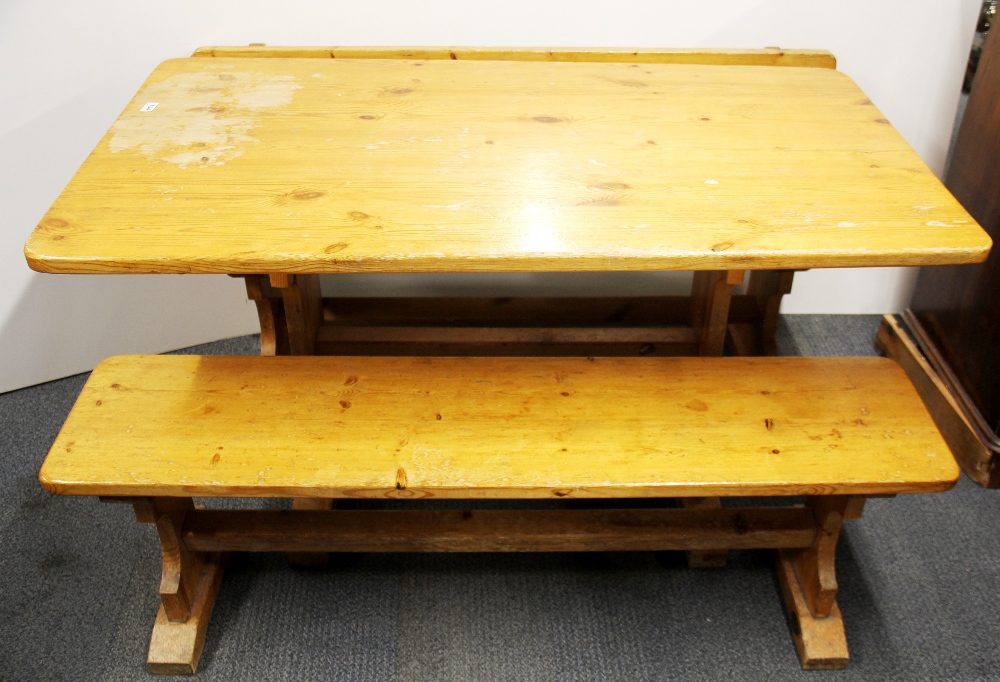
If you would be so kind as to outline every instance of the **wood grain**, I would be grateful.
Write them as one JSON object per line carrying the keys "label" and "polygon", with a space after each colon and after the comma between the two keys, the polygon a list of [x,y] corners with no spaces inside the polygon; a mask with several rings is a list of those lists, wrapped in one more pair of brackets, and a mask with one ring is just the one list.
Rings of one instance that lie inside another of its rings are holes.
{"label": "wood grain", "polygon": [[[831,69],[705,65],[382,59],[185,58],[167,61],[156,69],[36,227],[24,249],[29,265],[38,271],[70,273],[171,273],[478,272],[786,269],[964,263],[984,260],[992,242],[856,85]],[[159,103],[153,111],[140,111],[147,102]]]}
{"label": "wood grain", "polygon": [[184,544],[200,551],[309,552],[512,552],[643,551],[732,548],[740,549],[808,546],[816,537],[816,527],[809,509],[798,508],[702,509],[646,509],[475,511],[382,511],[354,510],[334,511],[214,510],[198,511],[189,518],[184,531]]}
{"label": "wood grain", "polygon": [[464,60],[648,63],[658,64],[669,63],[692,64],[782,66],[810,67],[836,69],[836,59],[832,53],[822,50],[783,49],[775,47],[760,49],[686,48],[553,48],[491,47],[359,47],[345,46],[319,47],[250,45],[246,46],[209,46],[196,49],[192,57],[249,57],[294,58]]}
{"label": "wood grain", "polygon": [[[86,495],[458,498],[658,497],[732,495],[866,494],[946,490],[954,485],[959,469],[901,368],[883,358],[458,358],[118,356],[96,367],[45,461],[39,477],[49,492]],[[399,470],[405,471],[405,486],[397,486]]]}

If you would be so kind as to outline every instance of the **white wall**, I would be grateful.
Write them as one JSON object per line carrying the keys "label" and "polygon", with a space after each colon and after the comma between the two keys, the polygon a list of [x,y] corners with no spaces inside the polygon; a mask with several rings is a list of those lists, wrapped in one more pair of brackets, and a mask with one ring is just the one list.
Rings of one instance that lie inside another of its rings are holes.
{"label": "white wall", "polygon": [[[253,307],[245,302],[240,282],[221,277],[77,277],[34,274],[26,266],[20,250],[32,227],[151,70],[163,59],[189,54],[198,45],[251,43],[315,45],[430,45],[803,47],[829,49],[837,55],[841,70],[852,76],[934,170],[941,173],[980,0],[717,0],[711,3],[686,0],[467,0],[265,1],[239,0],[91,0],[79,3],[48,0],[4,0],[0,6],[0,289],[7,294],[0,304],[0,392],[88,369],[103,356],[121,352],[157,352],[255,330]],[[816,271],[800,274],[783,310],[787,312],[886,312],[899,309],[909,297],[913,277],[904,271]],[[373,287],[370,280],[332,278],[325,286],[364,293],[408,288],[454,291],[462,282],[394,279]],[[501,283],[510,289],[540,282],[550,291],[574,290],[580,280],[514,277]],[[598,290],[618,289],[621,279],[592,282]],[[649,276],[636,282],[644,292],[660,280]],[[476,291],[495,290],[499,284],[476,280]]]}

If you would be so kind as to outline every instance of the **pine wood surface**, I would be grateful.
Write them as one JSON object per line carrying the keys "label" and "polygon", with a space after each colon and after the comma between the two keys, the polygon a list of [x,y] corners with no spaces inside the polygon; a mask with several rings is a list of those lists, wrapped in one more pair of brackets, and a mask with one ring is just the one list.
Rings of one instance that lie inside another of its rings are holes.
{"label": "pine wood surface", "polygon": [[836,69],[836,59],[832,53],[822,50],[769,48],[757,49],[695,48],[537,48],[515,47],[428,47],[302,46],[270,46],[259,44],[245,46],[208,46],[195,49],[192,57],[249,57],[371,59],[474,60],[642,63],[668,63],[815,67]]}
{"label": "pine wood surface", "polygon": [[877,358],[458,358],[116,356],[95,369],[41,469],[40,480],[49,492],[86,495],[243,496],[267,497],[530,498],[841,494],[868,494],[937,491],[953,487],[959,469],[903,371],[893,361]]}
{"label": "pine wood surface", "polygon": [[326,59],[189,58],[166,61],[156,69],[31,234],[24,251],[32,269],[66,273],[202,273],[465,272],[785,269],[966,263],[984,260],[991,242],[851,79],[831,69],[759,66],[386,59]]}

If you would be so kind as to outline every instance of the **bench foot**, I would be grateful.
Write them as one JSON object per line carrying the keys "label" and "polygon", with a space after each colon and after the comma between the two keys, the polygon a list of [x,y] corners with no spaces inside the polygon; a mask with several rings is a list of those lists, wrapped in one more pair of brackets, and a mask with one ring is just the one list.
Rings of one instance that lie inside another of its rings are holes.
{"label": "bench foot", "polygon": [[195,587],[189,616],[185,622],[173,622],[169,620],[164,607],[160,606],[154,623],[147,661],[149,671],[154,674],[175,675],[190,675],[195,674],[204,644],[207,629],[229,553],[214,553],[207,556]]}
{"label": "bench foot", "polygon": [[794,550],[776,550],[775,555],[776,571],[783,598],[791,632],[802,667],[807,670],[822,670],[843,669],[848,665],[849,657],[842,617],[835,600],[827,617],[821,618],[814,617],[810,611],[805,595],[797,577],[794,560]]}

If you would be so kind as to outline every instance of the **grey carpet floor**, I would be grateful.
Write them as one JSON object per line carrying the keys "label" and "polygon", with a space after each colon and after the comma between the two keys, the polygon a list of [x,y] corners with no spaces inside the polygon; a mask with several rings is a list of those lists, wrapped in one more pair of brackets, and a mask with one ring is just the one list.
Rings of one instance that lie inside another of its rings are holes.
{"label": "grey carpet floor", "polygon": [[[292,570],[280,555],[236,555],[229,564],[211,624],[197,680],[716,680],[1000,680],[1000,491],[984,490],[964,479],[949,493],[870,501],[863,519],[846,523],[838,553],[839,597],[852,657],[846,671],[805,673],[799,668],[766,552],[732,552],[726,569],[688,570],[679,553],[631,553],[500,555],[363,555],[342,559],[325,570]],[[87,376],[80,375],[0,396],[0,680],[155,680],[145,669],[145,655],[157,600],[160,559],[154,529],[136,524],[129,507],[48,495],[35,478],[43,458]],[[778,338],[783,354],[868,355],[879,320],[872,316],[788,316],[782,319]],[[244,337],[183,351],[220,354],[257,353],[257,337]]]}

